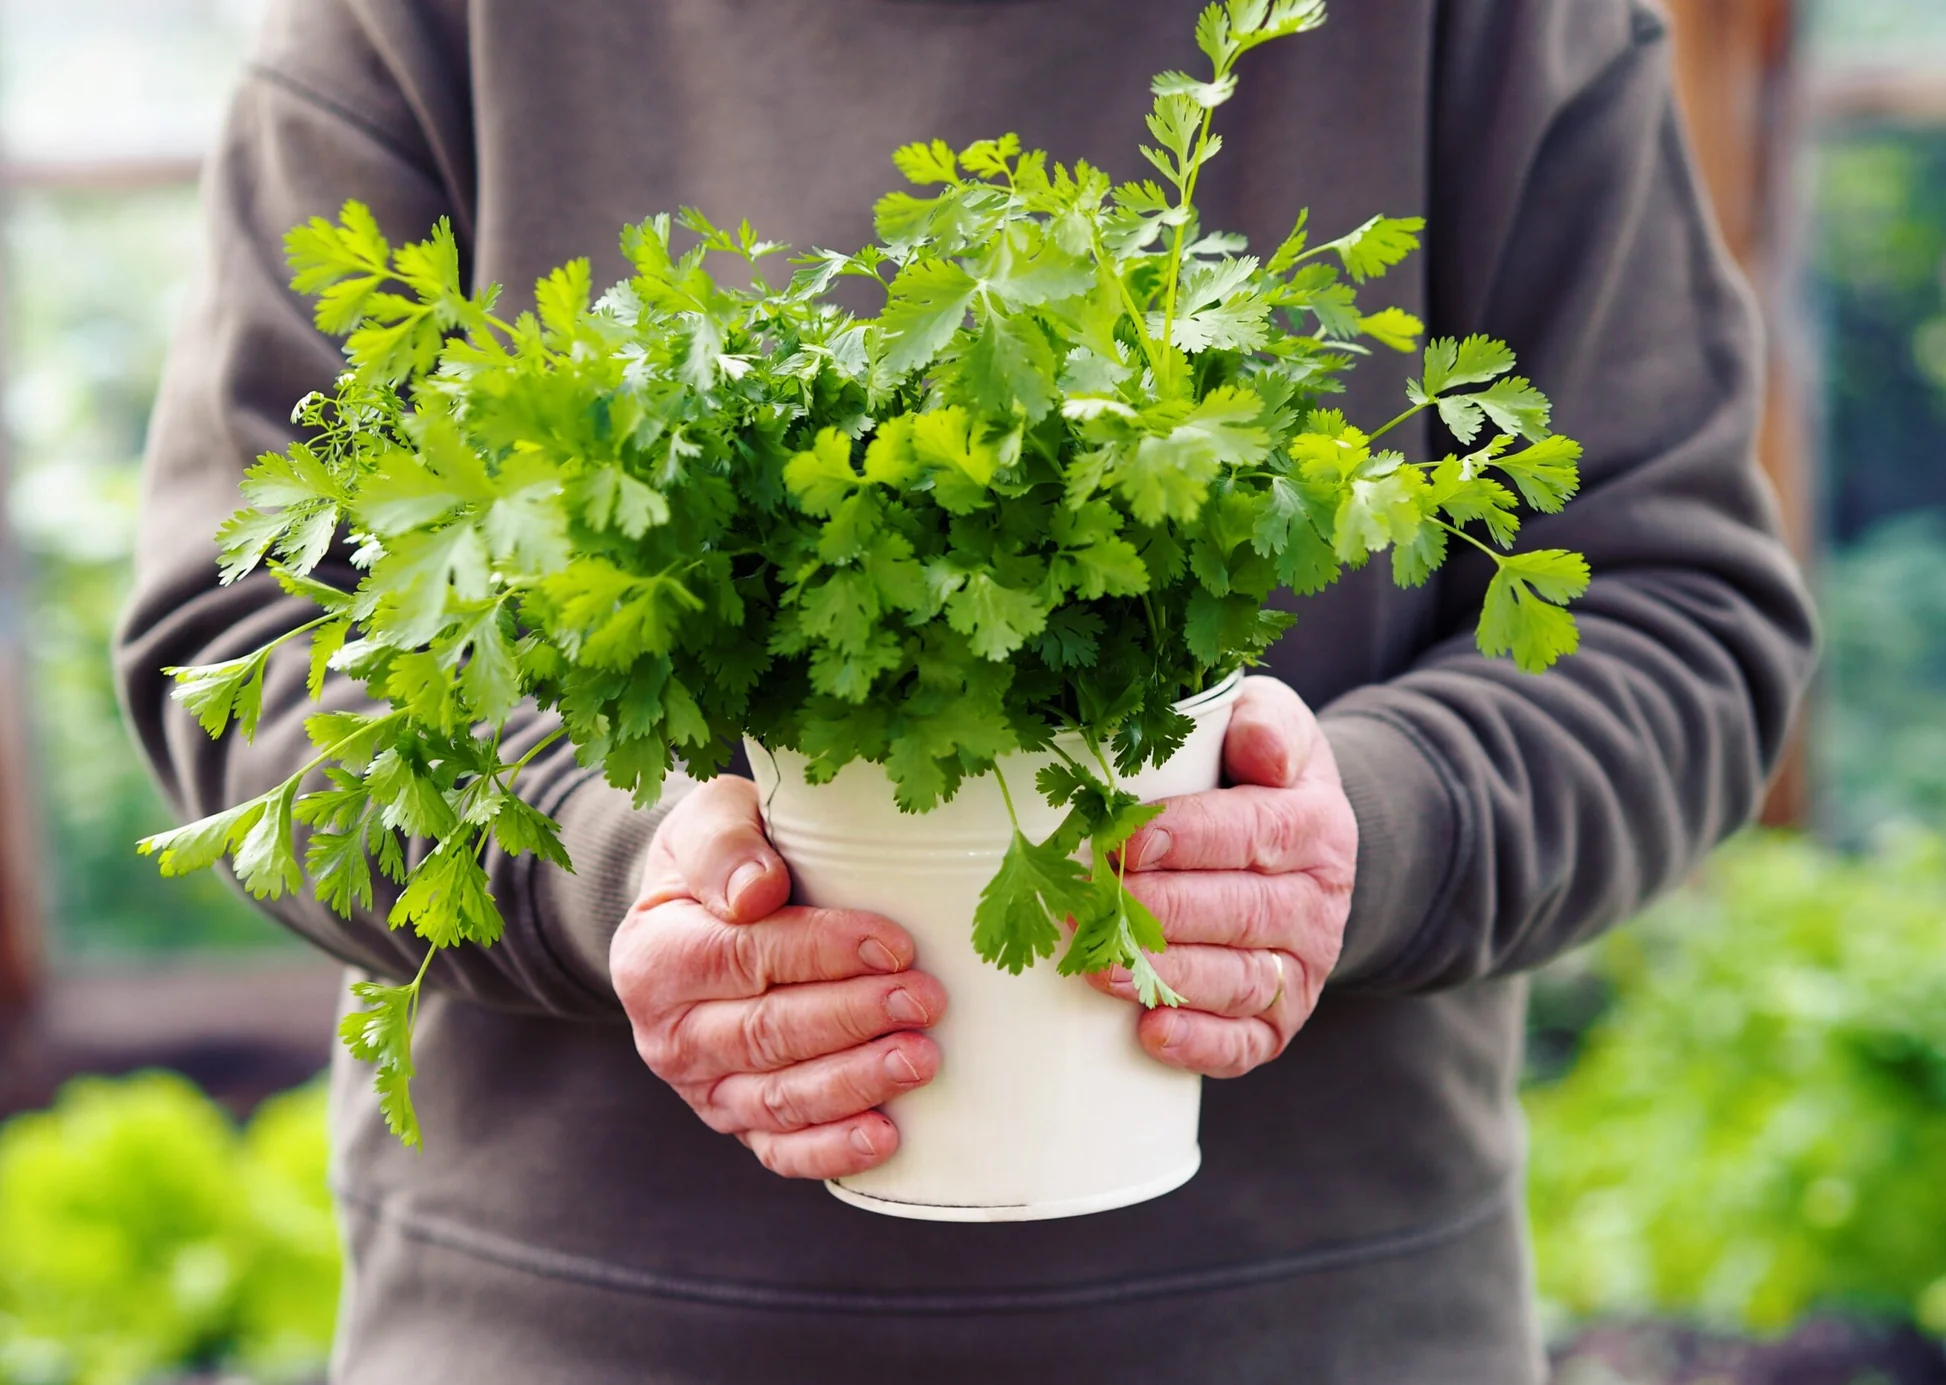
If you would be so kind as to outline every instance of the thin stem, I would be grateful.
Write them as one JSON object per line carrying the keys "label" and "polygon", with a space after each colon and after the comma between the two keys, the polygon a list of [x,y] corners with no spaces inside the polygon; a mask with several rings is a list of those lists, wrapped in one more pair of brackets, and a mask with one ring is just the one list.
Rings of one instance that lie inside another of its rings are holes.
{"label": "thin stem", "polygon": [[1492,558],[1498,567],[1505,564],[1505,555],[1458,527],[1440,519],[1432,519],[1432,523],[1439,528],[1464,540]]}
{"label": "thin stem", "polygon": [[1368,436],[1368,441],[1375,440],[1391,430],[1404,424],[1430,406],[1433,401],[1415,405]]}
{"label": "thin stem", "polygon": [[407,1038],[409,1043],[416,1024],[416,1018],[422,986],[434,956],[440,949],[435,945],[429,945],[417,974],[408,987],[411,994],[408,1010]]}
{"label": "thin stem", "polygon": [[992,769],[1002,794],[1014,831],[1020,834],[1021,828],[1014,802],[1004,775],[997,762]]}
{"label": "thin stem", "polygon": [[[1165,350],[1169,348],[1172,340],[1187,223],[1187,216],[1176,225],[1166,288],[1162,340]],[[1215,107],[1205,106],[1188,174],[1182,187],[1179,209],[1192,209],[1195,190],[1208,141]],[[1223,73],[1217,73],[1219,81]]]}
{"label": "thin stem", "polygon": [[507,791],[511,792],[522,770],[540,754],[563,738],[567,733],[567,728],[563,726],[557,728],[537,743],[517,761],[508,767],[510,771],[506,784]]}
{"label": "thin stem", "polygon": [[256,651],[256,655],[265,655],[298,636],[308,633],[329,622],[341,618],[338,613],[328,612],[318,617],[271,639]]}
{"label": "thin stem", "polygon": [[1119,790],[1119,786],[1114,770],[1103,754],[1098,740],[1091,731],[1084,731],[1084,740],[1104,774],[1107,784],[1111,790]]}
{"label": "thin stem", "polygon": [[1098,266],[1106,271],[1114,281],[1125,310],[1136,331],[1140,345],[1152,371],[1160,380],[1164,369],[1162,360],[1147,330],[1145,313],[1135,301],[1124,278],[1109,260],[1097,230],[1094,236],[1092,247]]}

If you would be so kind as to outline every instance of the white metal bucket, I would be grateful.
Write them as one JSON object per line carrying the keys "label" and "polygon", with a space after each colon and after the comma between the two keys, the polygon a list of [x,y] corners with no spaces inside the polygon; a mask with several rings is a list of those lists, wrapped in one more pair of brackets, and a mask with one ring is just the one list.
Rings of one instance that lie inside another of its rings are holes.
{"label": "white metal bucket", "polygon": [[[880,1168],[826,1185],[847,1203],[889,1215],[940,1221],[995,1222],[1074,1216],[1130,1205],[1170,1192],[1197,1172],[1200,1078],[1150,1059],[1136,1040],[1137,1007],[1094,991],[1079,977],[1061,977],[1050,959],[1014,977],[980,960],[971,943],[973,910],[1011,841],[1011,823],[993,776],[965,782],[952,801],[923,816],[899,813],[882,767],[854,761],[825,786],[805,783],[803,756],[749,745],[770,838],[791,869],[798,903],[875,911],[904,925],[917,941],[918,965],[943,982],[950,1008],[932,1032],[943,1053],[942,1067],[932,1083],[887,1104],[902,1139],[898,1152]],[[1238,674],[1179,706],[1197,725],[1176,756],[1123,782],[1146,801],[1211,789],[1219,785],[1223,742],[1242,679]],[[1062,817],[1033,790],[1034,774],[1052,755],[1015,755],[1001,762],[1024,829],[1033,840],[1044,840]]]}

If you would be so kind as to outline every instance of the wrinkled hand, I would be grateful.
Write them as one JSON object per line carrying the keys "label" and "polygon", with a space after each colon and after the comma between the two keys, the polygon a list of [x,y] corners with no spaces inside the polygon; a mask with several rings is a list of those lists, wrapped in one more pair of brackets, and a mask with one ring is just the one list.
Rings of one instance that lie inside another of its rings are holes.
{"label": "wrinkled hand", "polygon": [[[1357,825],[1333,756],[1311,710],[1291,688],[1274,678],[1246,678],[1224,745],[1225,767],[1233,787],[1166,800],[1168,811],[1130,840],[1125,851],[1127,888],[1159,918],[1170,947],[1152,960],[1161,977],[1184,998],[1181,1008],[1159,1008],[1142,1015],[1137,1030],[1144,1049],[1163,1062],[1214,1077],[1237,1077],[1277,1057],[1310,1015],[1339,954],[1349,909],[1357,852]],[[1098,988],[1134,1001],[1136,992],[1124,968],[1089,978]]]}
{"label": "wrinkled hand", "polygon": [[920,1031],[941,1018],[947,998],[937,979],[910,969],[916,945],[902,927],[875,914],[788,906],[789,871],[763,835],[754,784],[727,776],[697,788],[664,819],[650,847],[639,897],[615,937],[609,958],[613,983],[630,1019],[639,1055],[714,1129],[737,1136],[773,1172],[789,1177],[834,1179],[882,1164],[898,1147],[897,1127],[875,1107],[930,1080],[940,1064],[937,1045]]}

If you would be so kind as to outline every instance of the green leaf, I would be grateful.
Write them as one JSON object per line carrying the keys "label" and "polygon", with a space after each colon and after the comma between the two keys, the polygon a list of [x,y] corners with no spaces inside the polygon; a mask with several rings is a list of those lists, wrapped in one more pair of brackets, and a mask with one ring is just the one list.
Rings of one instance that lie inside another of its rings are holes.
{"label": "green leaf", "polygon": [[1211,483],[1221,469],[1221,462],[1202,439],[1144,437],[1131,455],[1125,453],[1114,468],[1112,478],[1113,489],[1125,499],[1136,519],[1146,525],[1159,525],[1168,520],[1189,521],[1199,513]]}
{"label": "green leaf", "polygon": [[1460,341],[1449,338],[1435,339],[1427,344],[1425,352],[1423,389],[1426,397],[1435,397],[1450,389],[1473,384],[1483,384],[1511,371],[1517,362],[1513,351],[1502,342],[1480,335],[1472,335]]}
{"label": "green leaf", "polygon": [[350,918],[354,908],[371,908],[374,899],[371,869],[364,842],[365,834],[362,825],[343,833],[316,831],[311,833],[307,842],[305,864],[318,898],[342,917]]}
{"label": "green leaf", "polygon": [[344,646],[352,624],[348,619],[339,619],[322,625],[312,633],[307,676],[307,691],[314,702],[322,698],[330,663]]}
{"label": "green leaf", "polygon": [[1004,587],[985,572],[970,573],[964,585],[947,600],[945,610],[950,628],[967,637],[976,656],[995,661],[1006,659],[1046,626],[1047,609],[1033,593]]}
{"label": "green leaf", "polygon": [[475,526],[460,524],[437,530],[415,530],[398,535],[372,571],[373,586],[381,595],[378,624],[372,637],[395,647],[408,648],[427,644],[450,623],[453,597],[464,604],[485,599],[489,590],[489,561],[486,547]]}
{"label": "green leaf", "polygon": [[1362,563],[1370,552],[1382,550],[1395,543],[1412,543],[1426,519],[1425,504],[1429,489],[1425,476],[1414,467],[1398,466],[1383,474],[1353,481],[1342,499],[1334,524],[1333,549],[1340,561],[1355,564]]}
{"label": "green leaf", "polygon": [[488,947],[500,938],[505,926],[490,893],[486,874],[475,854],[471,839],[448,837],[413,869],[387,920],[395,928],[410,924],[418,935],[437,948],[453,947],[465,941]]}
{"label": "green leaf", "polygon": [[270,650],[269,646],[244,656],[208,666],[167,668],[163,671],[175,681],[170,695],[197,719],[204,731],[213,738],[222,736],[234,716],[245,739],[253,737],[261,714],[263,683]]}
{"label": "green leaf", "polygon": [[574,497],[583,519],[590,527],[600,530],[614,529],[630,539],[641,539],[650,529],[669,523],[671,512],[667,499],[660,493],[615,465],[606,465],[587,473],[576,486]]}
{"label": "green leaf", "polygon": [[1586,562],[1579,555],[1560,550],[1540,550],[1504,558],[1487,592],[1477,632],[1478,648],[1489,657],[1512,653],[1516,666],[1526,673],[1541,673],[1578,648],[1578,629],[1573,616],[1560,605],[1584,594],[1590,581]]}
{"label": "green leaf", "polygon": [[1497,381],[1485,391],[1466,396],[1499,427],[1507,433],[1516,434],[1537,443],[1548,439],[1551,408],[1548,398],[1522,377],[1509,377]]}
{"label": "green leaf", "polygon": [[215,535],[220,557],[220,579],[223,585],[232,584],[256,568],[291,527],[292,518],[281,513],[265,513],[254,510],[240,510],[223,523]]}
{"label": "green leaf", "polygon": [[458,681],[460,691],[473,717],[497,725],[503,724],[521,699],[522,692],[513,649],[501,627],[499,607],[488,609],[468,630],[464,638],[468,653]]}
{"label": "green leaf", "polygon": [[238,845],[255,828],[266,812],[272,799],[282,793],[282,788],[178,828],[150,836],[138,843],[138,852],[145,856],[157,856],[160,873],[167,877],[177,877],[210,867]]}
{"label": "green leaf", "polygon": [[959,385],[969,405],[987,414],[1012,415],[1017,407],[1031,424],[1045,416],[1054,403],[1056,364],[1046,338],[1033,324],[991,315],[960,361]]}
{"label": "green leaf", "polygon": [[976,281],[952,261],[930,260],[908,265],[891,284],[887,306],[879,319],[883,368],[895,375],[903,375],[928,366],[962,325],[978,287]]}
{"label": "green leaf", "polygon": [[1233,74],[1226,74],[1214,82],[1201,81],[1181,72],[1170,71],[1159,74],[1152,80],[1151,92],[1158,97],[1182,97],[1205,109],[1212,109],[1225,103],[1233,96],[1238,82]]}
{"label": "green leaf", "polygon": [[340,1038],[357,1061],[374,1064],[381,1111],[391,1132],[408,1148],[419,1148],[423,1138],[410,1095],[410,1082],[415,1073],[412,1055],[412,1029],[418,986],[392,986],[373,981],[355,982],[350,989],[362,1006],[342,1017],[339,1027]]}
{"label": "green leaf", "polygon": [[1266,267],[1272,275],[1281,276],[1288,272],[1305,252],[1308,242],[1308,208],[1300,212],[1293,229],[1273,254]]}
{"label": "green leaf", "polygon": [[1578,442],[1561,435],[1552,435],[1519,452],[1499,457],[1492,463],[1511,479],[1529,505],[1543,513],[1558,513],[1579,487],[1579,462],[1583,449]]}
{"label": "green leaf", "polygon": [[232,854],[232,864],[238,879],[253,898],[276,900],[287,892],[296,893],[303,888],[304,880],[293,842],[293,802],[297,786],[293,781],[269,798],[264,811],[235,845]]}
{"label": "green leaf", "polygon": [[1377,313],[1360,317],[1358,325],[1359,332],[1398,352],[1411,353],[1417,349],[1418,341],[1424,330],[1424,325],[1416,316],[1394,307],[1384,309]]}
{"label": "green leaf", "polygon": [[572,863],[559,835],[559,825],[550,817],[518,798],[509,796],[492,821],[492,833],[500,848],[511,856],[531,855],[565,870],[572,871]]}
{"label": "green leaf", "polygon": [[802,509],[809,515],[826,517],[857,488],[861,479],[850,461],[851,440],[836,428],[826,427],[819,432],[811,450],[796,452],[784,469],[785,484]]}
{"label": "green leaf", "polygon": [[1232,386],[1224,386],[1213,390],[1201,400],[1171,435],[1172,440],[1192,443],[1207,450],[1209,456],[1221,464],[1235,466],[1254,465],[1264,460],[1269,450],[1268,435],[1262,425],[1263,400],[1250,390]]}
{"label": "green leaf", "polygon": [[588,259],[579,258],[553,271],[537,283],[535,298],[541,324],[557,345],[564,345],[576,336],[588,311],[591,295],[591,271]]}
{"label": "green leaf", "polygon": [[1416,250],[1425,224],[1422,218],[1394,218],[1378,215],[1349,234],[1322,247],[1337,253],[1347,273],[1358,283],[1380,276]]}
{"label": "green leaf", "polygon": [[960,181],[957,171],[957,161],[953,150],[942,140],[935,139],[930,143],[912,143],[896,149],[892,157],[894,164],[907,179],[916,185],[956,184]]}
{"label": "green leaf", "polygon": [[1057,846],[1035,845],[1016,829],[998,871],[983,889],[974,916],[973,944],[982,959],[1016,975],[1040,959],[1052,956],[1062,937],[1060,923],[1073,913],[1086,908],[1089,892],[1087,876],[1080,864]]}
{"label": "green leaf", "polygon": [[1270,502],[1260,514],[1250,540],[1258,554],[1276,559],[1279,582],[1298,594],[1315,594],[1334,582],[1340,573],[1340,562],[1319,524],[1335,522],[1333,512],[1312,505],[1296,483],[1278,476],[1271,481]]}

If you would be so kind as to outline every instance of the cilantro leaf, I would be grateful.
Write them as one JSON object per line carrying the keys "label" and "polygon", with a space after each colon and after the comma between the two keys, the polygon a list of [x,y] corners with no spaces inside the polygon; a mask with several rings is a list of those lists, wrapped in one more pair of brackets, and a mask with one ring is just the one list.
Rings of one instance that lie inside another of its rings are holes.
{"label": "cilantro leaf", "polygon": [[1511,653],[1518,668],[1527,673],[1541,673],[1578,648],[1578,631],[1574,617],[1561,606],[1585,593],[1590,580],[1586,562],[1579,555],[1560,550],[1541,550],[1504,557],[1488,589],[1478,629],[1478,648],[1488,657]]}
{"label": "cilantro leaf", "polygon": [[1035,960],[1052,956],[1062,937],[1058,922],[1088,906],[1088,876],[1079,863],[1056,845],[1035,845],[1016,829],[998,871],[982,892],[974,917],[973,947],[983,959],[1015,975],[1033,964]]}
{"label": "cilantro leaf", "polygon": [[892,283],[886,308],[880,319],[884,368],[894,374],[903,374],[927,367],[960,329],[978,288],[977,282],[954,262],[930,259],[907,266]]}

